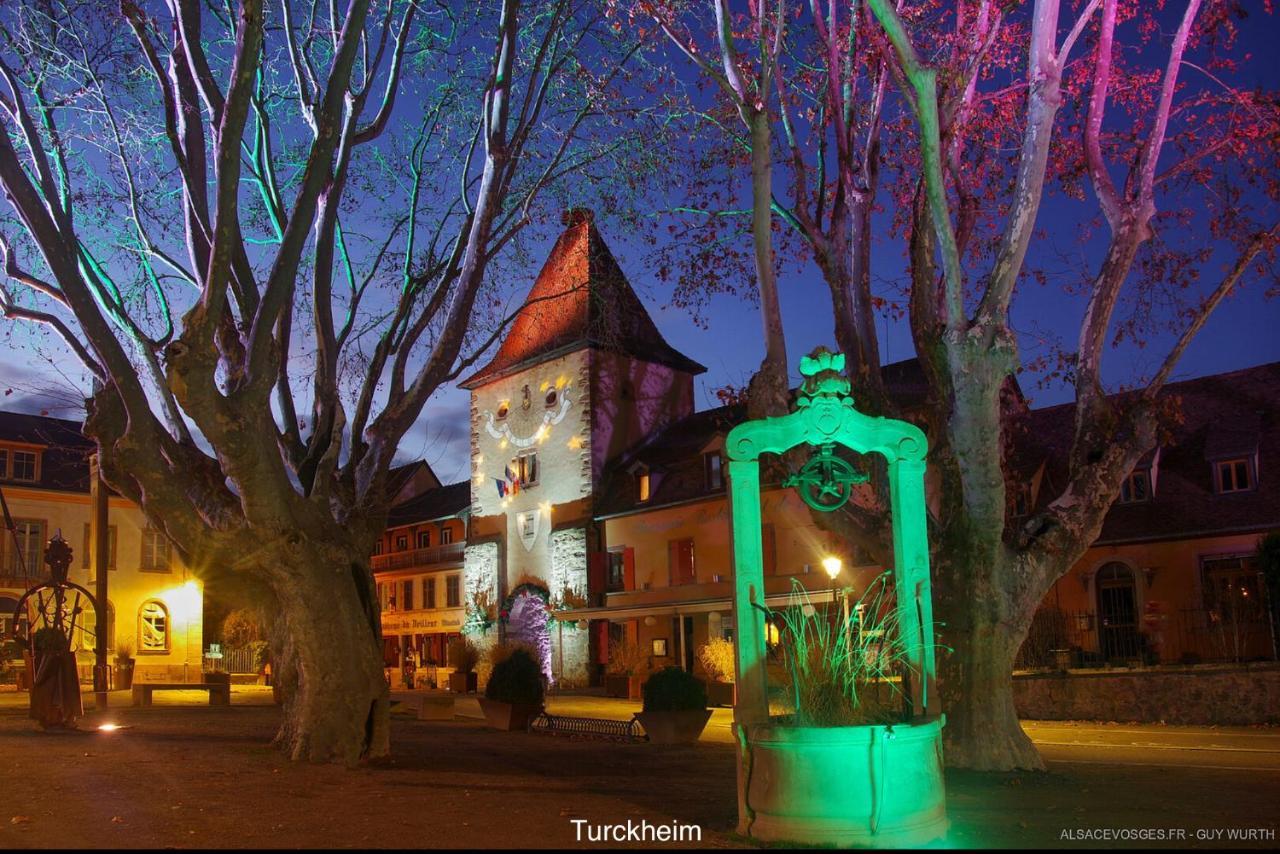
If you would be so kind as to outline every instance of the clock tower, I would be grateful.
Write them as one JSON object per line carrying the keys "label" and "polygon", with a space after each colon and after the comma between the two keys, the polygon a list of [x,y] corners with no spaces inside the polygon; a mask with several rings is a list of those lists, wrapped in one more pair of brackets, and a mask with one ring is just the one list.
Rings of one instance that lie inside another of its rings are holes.
{"label": "clock tower", "polygon": [[585,685],[598,641],[591,631],[570,623],[545,630],[526,619],[545,595],[556,607],[569,597],[590,601],[603,594],[603,577],[594,578],[588,567],[604,565],[593,515],[593,497],[607,463],[668,424],[693,412],[693,377],[706,369],[667,344],[599,234],[589,211],[575,208],[564,215],[565,226],[493,360],[459,385],[472,393],[470,418],[472,525],[464,571],[468,607],[487,601],[511,606],[502,629],[508,639],[526,642],[544,651],[544,671],[559,683]]}

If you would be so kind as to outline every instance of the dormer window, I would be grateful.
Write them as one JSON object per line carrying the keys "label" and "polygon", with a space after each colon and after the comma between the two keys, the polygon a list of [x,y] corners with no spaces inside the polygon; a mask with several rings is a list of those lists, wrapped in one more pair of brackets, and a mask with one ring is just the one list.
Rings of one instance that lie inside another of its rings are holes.
{"label": "dormer window", "polygon": [[642,503],[650,500],[651,494],[651,477],[648,469],[641,469],[637,474],[637,479],[638,501]]}
{"label": "dormer window", "polygon": [[1149,472],[1143,469],[1132,471],[1122,484],[1118,503],[1124,504],[1137,503],[1148,501],[1151,495]]}
{"label": "dormer window", "polygon": [[708,491],[717,491],[724,488],[723,467],[723,460],[719,452],[707,453],[703,455],[706,487]]}
{"label": "dormer window", "polygon": [[1247,491],[1255,487],[1252,462],[1249,458],[1236,458],[1217,461],[1215,465],[1215,477],[1217,492],[1222,494]]}

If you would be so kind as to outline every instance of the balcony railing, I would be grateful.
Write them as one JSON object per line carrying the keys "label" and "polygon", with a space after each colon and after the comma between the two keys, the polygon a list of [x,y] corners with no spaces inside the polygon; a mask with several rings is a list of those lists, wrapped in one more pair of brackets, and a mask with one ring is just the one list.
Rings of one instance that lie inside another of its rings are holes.
{"label": "balcony railing", "polygon": [[373,556],[372,567],[375,572],[426,567],[439,564],[459,561],[463,558],[465,543],[460,542]]}

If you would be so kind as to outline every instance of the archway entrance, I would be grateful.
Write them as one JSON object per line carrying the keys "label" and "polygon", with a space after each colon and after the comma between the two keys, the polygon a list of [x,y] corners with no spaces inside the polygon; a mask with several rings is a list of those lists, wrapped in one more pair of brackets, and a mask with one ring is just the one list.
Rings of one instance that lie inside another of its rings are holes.
{"label": "archway entrance", "polygon": [[545,587],[532,583],[525,583],[516,587],[507,598],[499,615],[506,625],[506,638],[508,642],[524,645],[533,650],[548,685],[553,684],[551,637],[549,630],[550,614],[548,606],[549,592]]}

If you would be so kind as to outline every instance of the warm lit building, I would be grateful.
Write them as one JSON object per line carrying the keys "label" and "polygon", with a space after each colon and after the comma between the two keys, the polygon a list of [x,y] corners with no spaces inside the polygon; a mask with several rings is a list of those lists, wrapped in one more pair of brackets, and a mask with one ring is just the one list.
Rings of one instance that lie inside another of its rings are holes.
{"label": "warm lit building", "polygon": [[[1139,660],[1170,663],[1275,659],[1276,649],[1266,590],[1255,560],[1260,536],[1280,529],[1280,362],[1250,368],[1169,384],[1163,394],[1179,399],[1180,415],[1165,440],[1138,464],[1127,480],[1094,545],[1047,596],[1020,657],[1026,666],[1048,664],[1054,649],[1069,649],[1074,666]],[[1031,507],[1050,500],[1064,483],[1073,407],[1066,405],[1032,411],[1023,443]]]}
{"label": "warm lit building", "polygon": [[[0,521],[0,633],[10,636],[17,602],[31,585],[50,576],[44,557],[47,541],[59,532],[75,552],[68,579],[94,592],[95,579],[90,557],[90,522],[89,461],[94,445],[82,436],[77,422],[11,412],[0,412],[0,487],[15,525],[12,532]],[[134,649],[136,681],[200,681],[202,670],[202,587],[163,533],[150,526],[138,506],[125,498],[110,493],[108,502],[110,552],[107,602],[109,652],[128,641]],[[83,679],[92,673],[95,623],[91,611],[76,622],[85,628],[73,638]]]}
{"label": "warm lit building", "polygon": [[[375,561],[382,599],[389,666],[408,649],[422,662],[440,663],[447,638],[487,609],[499,626],[469,625],[485,644],[502,637],[543,644],[545,668],[556,681],[572,685],[598,682],[613,640],[638,641],[654,666],[673,664],[696,669],[695,649],[710,637],[733,634],[731,534],[725,489],[724,438],[746,415],[737,405],[694,412],[693,378],[704,369],[666,343],[585,211],[574,211],[492,361],[460,384],[471,392],[471,480],[399,501]],[[1251,560],[1259,533],[1280,528],[1280,479],[1266,474],[1280,469],[1280,363],[1169,385],[1165,395],[1181,397],[1183,421],[1134,473],[1095,547],[1052,591],[1027,648],[1039,656],[1066,646],[1080,664],[1143,654],[1168,662],[1273,656],[1269,626],[1260,616],[1264,593]],[[831,601],[830,581],[821,568],[823,558],[836,553],[845,564],[838,583],[860,590],[881,571],[870,560],[833,542],[792,489],[765,482],[762,487],[766,599],[781,604],[798,584],[816,604]],[[1017,456],[1029,489],[1009,497],[1014,518],[1051,499],[1062,486],[1072,413],[1070,405],[1030,411],[1012,380],[1007,404],[1026,418]],[[912,360],[883,367],[886,386],[908,412],[925,393],[919,365]],[[447,524],[458,532],[446,547],[422,532]],[[1224,628],[1244,630],[1253,634],[1224,653]]]}
{"label": "warm lit building", "polygon": [[462,573],[471,485],[465,481],[441,487],[437,482],[418,492],[416,487],[406,496],[404,490],[389,514],[387,529],[376,546],[372,561],[380,604],[385,663],[395,687],[402,685],[402,666],[407,661],[414,662],[418,685],[443,686],[449,641],[460,635],[465,617],[462,594]]}

